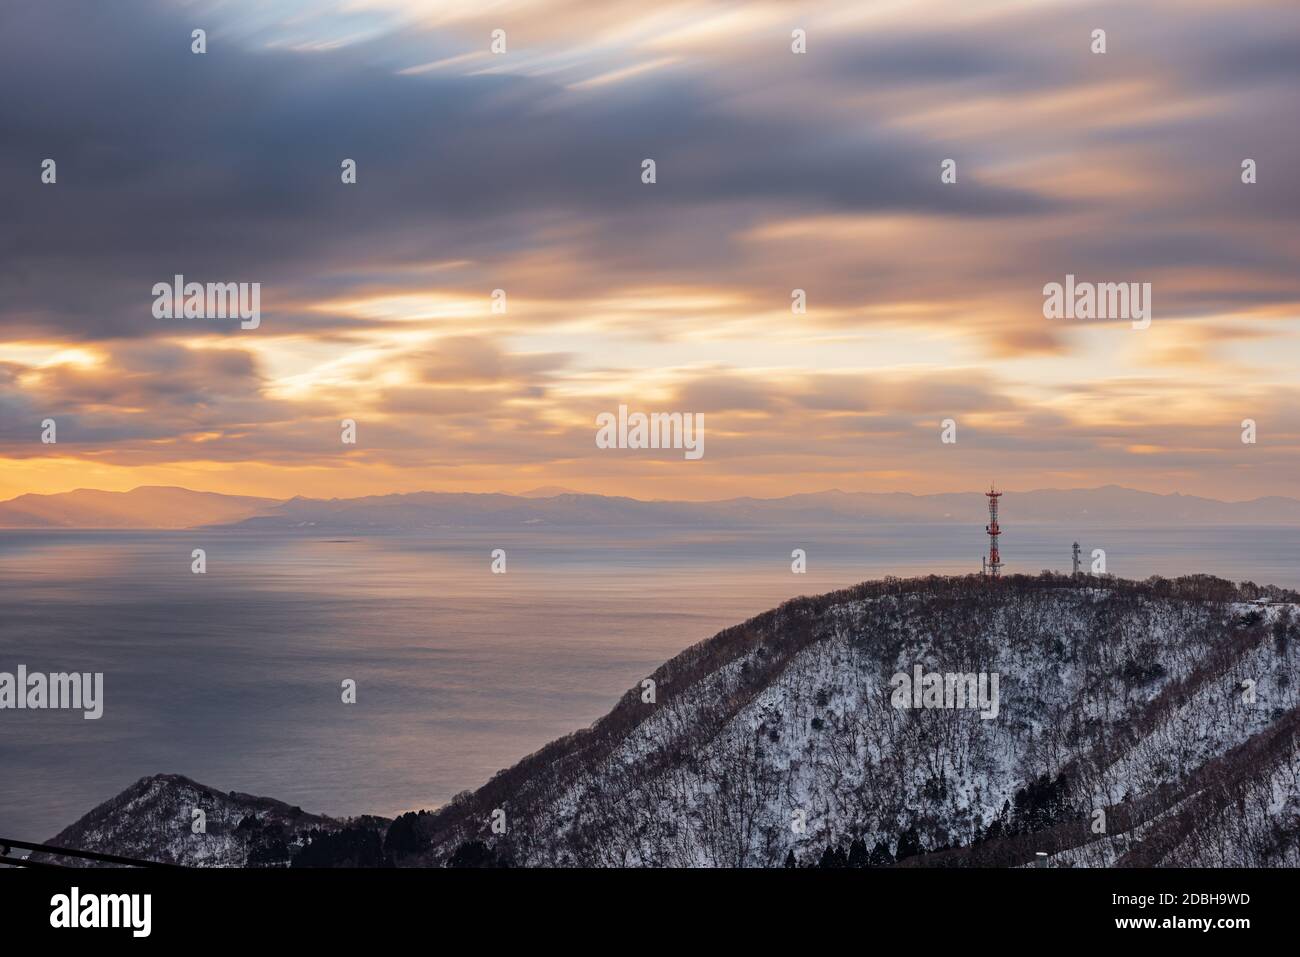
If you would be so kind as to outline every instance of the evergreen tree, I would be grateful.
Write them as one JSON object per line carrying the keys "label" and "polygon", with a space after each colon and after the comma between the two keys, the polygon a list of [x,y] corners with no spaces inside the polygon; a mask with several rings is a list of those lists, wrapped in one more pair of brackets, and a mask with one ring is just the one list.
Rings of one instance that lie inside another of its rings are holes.
{"label": "evergreen tree", "polygon": [[477,840],[464,843],[459,846],[447,863],[448,868],[484,868],[496,866],[497,862],[493,851],[482,841]]}
{"label": "evergreen tree", "polygon": [[859,836],[851,844],[848,857],[848,867],[861,868],[869,866],[869,855],[863,839]]}
{"label": "evergreen tree", "polygon": [[899,838],[896,856],[898,861],[924,853],[925,849],[915,825],[908,828]]}
{"label": "evergreen tree", "polygon": [[867,867],[882,867],[891,865],[896,862],[888,844],[884,840],[879,840],[869,856]]}
{"label": "evergreen tree", "polygon": [[824,850],[818,864],[818,868],[838,869],[848,867],[848,859],[844,852],[840,849],[832,845],[828,845]]}

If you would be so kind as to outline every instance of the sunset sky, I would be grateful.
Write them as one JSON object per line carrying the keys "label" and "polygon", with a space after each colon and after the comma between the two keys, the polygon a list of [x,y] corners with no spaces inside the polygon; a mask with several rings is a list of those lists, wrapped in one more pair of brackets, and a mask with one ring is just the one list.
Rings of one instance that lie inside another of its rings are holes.
{"label": "sunset sky", "polygon": [[[161,484],[243,494],[332,497],[412,490],[515,491],[553,485],[606,494],[692,499],[842,490],[922,492],[1115,484],[1230,499],[1300,494],[1300,4],[1259,0],[1103,3],[868,0],[835,3],[355,0],[198,2],[47,0],[4,5],[0,20],[0,495]],[[1083,281],[1152,283],[1153,323],[1044,319],[1042,287],[1070,273]],[[154,318],[152,286],[180,274],[193,281],[262,283],[262,324]],[[595,417],[618,409],[705,414],[706,454],[597,449]],[[358,445],[340,443],[341,419],[357,420]],[[207,54],[190,53],[192,29],[207,30]],[[44,418],[57,420],[58,444],[40,443]],[[506,30],[508,53],[489,53],[492,30]],[[957,420],[958,442],[940,443],[942,419]],[[340,183],[343,159],[357,160],[358,183]],[[1258,183],[1241,183],[1242,159],[1257,161]],[[791,314],[794,288],[807,290],[808,313]],[[790,52],[793,29],[807,30],[807,54]],[[956,159],[957,184],[939,182],[944,159]],[[43,159],[57,160],[57,184],[41,183]],[[657,183],[641,183],[642,159],[656,159]],[[1258,422],[1257,444],[1241,443],[1244,418]],[[1089,52],[1095,28],[1107,31],[1107,53]],[[491,311],[494,288],[507,291],[506,314]]]}

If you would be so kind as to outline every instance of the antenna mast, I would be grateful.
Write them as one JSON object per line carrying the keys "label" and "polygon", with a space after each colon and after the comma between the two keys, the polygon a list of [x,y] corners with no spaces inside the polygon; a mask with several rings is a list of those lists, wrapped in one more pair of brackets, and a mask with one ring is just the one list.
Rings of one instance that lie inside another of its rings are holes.
{"label": "antenna mast", "polygon": [[998,521],[998,500],[1002,493],[996,491],[995,486],[991,484],[990,491],[985,494],[989,501],[989,522],[986,526],[986,531],[990,538],[990,544],[987,565],[987,576],[994,578],[999,578],[1002,565],[1000,560],[999,543],[1000,528]]}

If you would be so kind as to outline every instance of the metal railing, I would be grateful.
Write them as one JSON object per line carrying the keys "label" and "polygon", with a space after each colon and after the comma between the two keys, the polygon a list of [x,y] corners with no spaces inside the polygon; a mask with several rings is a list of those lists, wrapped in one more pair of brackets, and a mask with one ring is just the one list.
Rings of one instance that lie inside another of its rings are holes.
{"label": "metal railing", "polygon": [[74,869],[76,865],[54,863],[47,861],[34,861],[28,858],[10,856],[12,850],[17,849],[79,860],[91,861],[128,867],[177,869],[182,865],[137,859],[123,856],[60,847],[52,845],[28,842],[0,837],[0,865],[4,865],[40,869]]}

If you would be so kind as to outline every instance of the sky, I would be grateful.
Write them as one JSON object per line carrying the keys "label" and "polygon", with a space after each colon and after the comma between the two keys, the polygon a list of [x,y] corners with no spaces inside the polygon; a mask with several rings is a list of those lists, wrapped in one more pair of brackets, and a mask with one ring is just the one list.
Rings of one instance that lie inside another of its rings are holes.
{"label": "sky", "polygon": [[[924,492],[1116,485],[1229,499],[1300,494],[1300,135],[1300,4],[1265,0],[750,2],[583,0],[231,0],[208,2],[43,0],[0,8],[0,497],[163,484],[247,495],[337,497],[418,490],[521,491],[545,485],[644,498],[701,499],[842,490]],[[192,282],[260,282],[261,324],[155,317],[153,286],[179,273]],[[1151,283],[1152,322],[1044,318],[1044,286],[1070,274],[1082,281]],[[706,454],[596,447],[596,417],[618,410],[704,414]],[[356,421],[357,443],[341,442],[341,420]],[[192,30],[206,30],[206,53],[192,53]],[[41,442],[44,419],[57,422],[57,442]],[[356,183],[342,183],[343,160],[356,160]],[[1256,161],[1257,182],[1241,182],[1245,158]],[[56,182],[41,182],[44,159],[56,160]],[[1105,30],[1106,53],[1092,53],[1094,29]],[[792,52],[793,30],[805,31],[806,53]],[[791,311],[794,289],[805,291],[806,312]],[[645,158],[655,160],[655,183],[641,181]]]}

